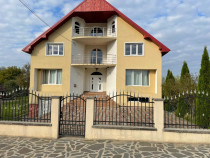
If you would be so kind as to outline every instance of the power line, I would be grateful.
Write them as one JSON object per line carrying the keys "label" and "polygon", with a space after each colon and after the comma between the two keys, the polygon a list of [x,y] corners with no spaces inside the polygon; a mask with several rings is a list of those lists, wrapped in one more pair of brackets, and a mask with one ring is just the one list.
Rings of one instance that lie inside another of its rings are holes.
{"label": "power line", "polygon": [[[19,0],[19,3],[20,1],[23,5],[24,6],[33,14],[41,21],[47,26],[50,28],[53,28],[39,16],[35,13],[36,12],[32,10],[23,0]],[[71,40],[61,34],[57,32],[55,32],[64,38],[69,41],[71,41]]]}

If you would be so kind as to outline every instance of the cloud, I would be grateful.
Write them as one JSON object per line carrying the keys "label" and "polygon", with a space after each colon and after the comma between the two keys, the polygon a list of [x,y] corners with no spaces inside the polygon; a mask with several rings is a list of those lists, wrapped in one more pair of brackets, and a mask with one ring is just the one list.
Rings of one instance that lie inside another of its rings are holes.
{"label": "cloud", "polygon": [[[130,0],[126,1],[114,0],[106,0],[134,21],[171,49],[171,52],[163,57],[163,76],[167,74],[167,69],[171,69],[175,75],[179,74],[184,60],[187,61],[189,68],[192,73],[199,72],[201,58],[204,46],[208,47],[210,52],[210,11],[208,8],[210,5],[210,0],[204,0],[200,1],[194,0],[187,1],[181,0],[146,0]],[[14,65],[21,66],[30,60],[30,56],[20,51],[20,50],[46,29],[46,26],[25,8],[23,6],[18,0],[8,0],[7,3],[0,1],[0,31],[0,66],[9,66]],[[34,0],[24,1],[43,19],[48,23],[52,25],[79,4],[83,0]]]}

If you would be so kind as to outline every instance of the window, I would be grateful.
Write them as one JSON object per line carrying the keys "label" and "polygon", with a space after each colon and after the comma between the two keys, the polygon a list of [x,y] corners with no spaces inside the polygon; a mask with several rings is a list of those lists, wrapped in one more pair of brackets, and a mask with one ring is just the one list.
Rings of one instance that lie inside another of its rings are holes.
{"label": "window", "polygon": [[49,56],[63,56],[64,54],[64,48],[63,44],[47,44],[47,51],[46,55]]}
{"label": "window", "polygon": [[147,70],[126,70],[126,85],[129,86],[148,86],[149,84],[149,71]]}
{"label": "window", "polygon": [[59,70],[43,70],[43,84],[62,84],[62,70],[58,69]]}
{"label": "window", "polygon": [[128,56],[142,56],[143,54],[143,43],[126,43],[125,46],[125,55]]}
{"label": "window", "polygon": [[80,32],[80,24],[77,22],[75,22],[75,33],[79,34]]}
{"label": "window", "polygon": [[103,58],[103,54],[101,50],[99,49],[93,49],[91,52],[91,64],[102,64]]}
{"label": "window", "polygon": [[113,21],[112,24],[112,33],[115,33],[115,21]]}
{"label": "window", "polygon": [[91,36],[103,36],[103,30],[101,28],[95,27],[97,28],[92,29],[91,34]]}

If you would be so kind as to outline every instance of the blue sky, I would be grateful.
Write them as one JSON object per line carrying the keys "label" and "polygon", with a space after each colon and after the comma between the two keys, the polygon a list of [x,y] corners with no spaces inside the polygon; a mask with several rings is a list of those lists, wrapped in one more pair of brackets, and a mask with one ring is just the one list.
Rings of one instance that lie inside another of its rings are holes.
{"label": "blue sky", "polygon": [[[163,76],[165,76],[169,68],[175,75],[179,75],[184,60],[187,61],[191,73],[195,74],[199,73],[201,58],[203,51],[205,45],[210,52],[210,0],[203,0],[201,1],[195,0],[129,0],[125,1],[117,0],[106,0],[121,11],[139,25],[172,50],[162,58]],[[0,0],[0,66],[11,66],[15,65],[20,67],[30,61],[30,55],[26,54],[21,51],[23,47],[24,47],[45,30],[48,28],[32,14],[17,0],[10,0],[4,1]],[[37,14],[49,24],[52,25],[79,4],[83,0],[24,0]]]}

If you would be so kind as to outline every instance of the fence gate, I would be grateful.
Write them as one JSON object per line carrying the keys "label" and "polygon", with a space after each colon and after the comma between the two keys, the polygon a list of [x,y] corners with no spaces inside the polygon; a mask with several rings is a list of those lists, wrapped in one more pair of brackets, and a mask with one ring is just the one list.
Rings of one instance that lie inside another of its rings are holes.
{"label": "fence gate", "polygon": [[62,136],[85,136],[85,129],[86,111],[86,101],[84,98],[84,97],[76,95],[69,95],[71,96],[61,97],[60,100],[60,116],[59,135]]}

